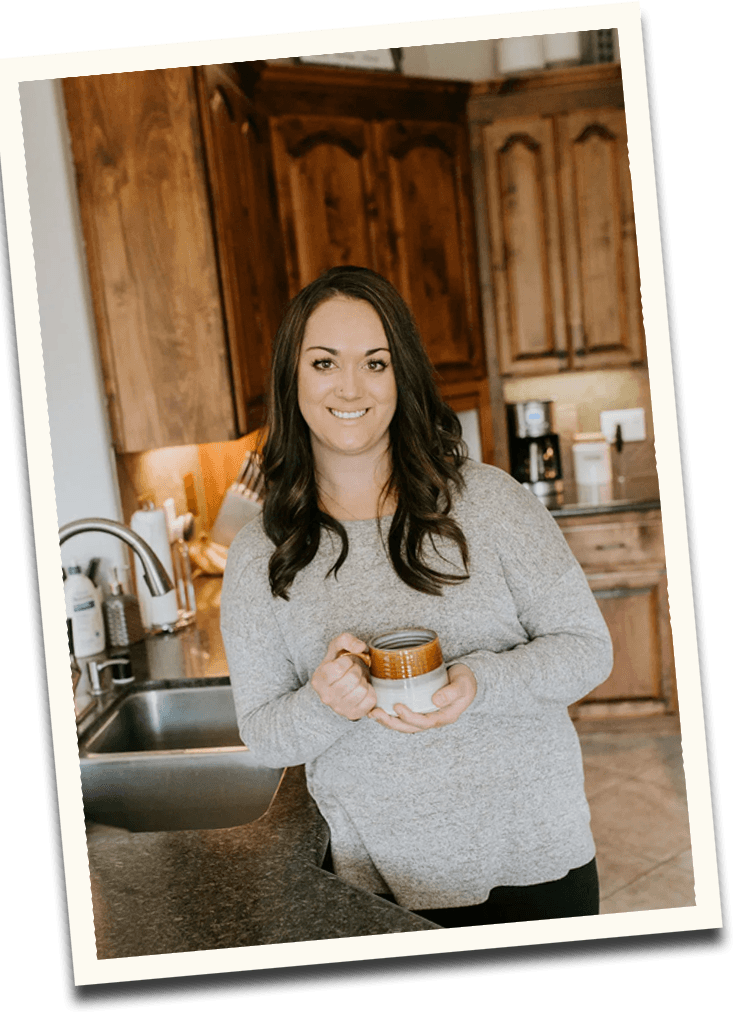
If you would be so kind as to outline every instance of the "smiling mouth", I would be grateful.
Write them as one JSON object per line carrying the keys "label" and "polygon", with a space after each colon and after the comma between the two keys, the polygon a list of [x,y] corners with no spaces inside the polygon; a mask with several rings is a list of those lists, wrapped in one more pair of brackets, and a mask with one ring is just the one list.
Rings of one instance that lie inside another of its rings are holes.
{"label": "smiling mouth", "polygon": [[339,411],[330,407],[329,410],[331,414],[340,419],[356,419],[364,416],[368,409],[364,409],[351,412]]}

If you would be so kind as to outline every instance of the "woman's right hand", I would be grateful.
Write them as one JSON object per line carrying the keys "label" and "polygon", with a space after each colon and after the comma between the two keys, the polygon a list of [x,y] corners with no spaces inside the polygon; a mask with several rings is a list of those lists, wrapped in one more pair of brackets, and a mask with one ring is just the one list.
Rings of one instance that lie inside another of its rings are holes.
{"label": "woman's right hand", "polygon": [[330,642],[325,658],[312,675],[311,684],[323,703],[342,716],[354,721],[358,720],[368,714],[377,704],[375,692],[367,677],[368,669],[361,660],[343,652],[361,653],[367,651],[367,645],[350,633],[343,633]]}

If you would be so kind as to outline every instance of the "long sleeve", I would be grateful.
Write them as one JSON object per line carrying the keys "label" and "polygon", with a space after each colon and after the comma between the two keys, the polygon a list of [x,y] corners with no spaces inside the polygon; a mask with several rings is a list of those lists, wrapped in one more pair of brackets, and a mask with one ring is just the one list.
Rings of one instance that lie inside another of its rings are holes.
{"label": "long sleeve", "polygon": [[569,705],[584,696],[608,677],[612,666],[612,651],[609,633],[582,571],[573,564],[542,594],[538,594],[527,610],[518,617],[529,638],[528,642],[501,653],[482,649],[451,661],[465,663],[477,677],[478,691],[472,709],[495,715],[538,714],[549,704]]}
{"label": "long sleeve", "polygon": [[253,566],[252,553],[248,550],[253,534],[244,528],[231,547],[222,587],[221,626],[241,738],[256,757],[267,766],[278,767],[306,763],[320,755],[339,738],[353,728],[355,723],[337,714],[322,702],[308,680],[311,673],[297,673],[274,614],[269,587],[263,586],[262,567]]}
{"label": "long sleeve", "polygon": [[479,539],[477,549],[481,553],[483,545],[500,560],[505,583],[515,605],[519,627],[526,639],[506,650],[479,649],[449,660],[466,664],[477,677],[478,689],[472,709],[493,715],[539,714],[550,705],[568,705],[580,699],[607,678],[612,668],[612,647],[609,632],[583,572],[552,516],[531,493],[505,475],[499,487],[498,509],[492,525],[483,525],[491,533],[491,542]]}

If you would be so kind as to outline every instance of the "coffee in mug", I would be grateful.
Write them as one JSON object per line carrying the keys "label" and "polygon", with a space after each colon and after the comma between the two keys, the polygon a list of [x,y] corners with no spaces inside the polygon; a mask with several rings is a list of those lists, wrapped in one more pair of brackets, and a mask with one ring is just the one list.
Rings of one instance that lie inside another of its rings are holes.
{"label": "coffee in mug", "polygon": [[369,655],[357,654],[369,667],[369,677],[377,698],[377,705],[390,715],[397,716],[393,708],[394,703],[402,703],[417,713],[428,713],[438,709],[432,702],[432,696],[449,681],[438,637],[434,631],[423,628],[405,628],[379,634],[368,643]]}

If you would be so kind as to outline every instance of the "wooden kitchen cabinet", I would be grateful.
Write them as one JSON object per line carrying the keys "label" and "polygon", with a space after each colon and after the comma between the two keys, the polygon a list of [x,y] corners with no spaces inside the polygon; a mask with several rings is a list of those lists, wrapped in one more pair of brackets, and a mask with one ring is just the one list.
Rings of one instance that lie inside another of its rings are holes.
{"label": "wooden kitchen cabinet", "polygon": [[482,340],[465,133],[458,124],[399,120],[381,122],[338,116],[307,116],[275,117],[272,123],[274,161],[291,297],[330,266],[348,264],[369,267],[384,275],[396,286],[411,307],[439,376],[447,382],[486,377]]}
{"label": "wooden kitchen cabinet", "polygon": [[610,717],[643,716],[678,712],[662,528],[660,511],[656,509],[580,516],[556,516],[557,520],[574,554],[582,566],[611,634],[614,650],[614,666],[609,678],[570,710],[577,717]]}
{"label": "wooden kitchen cabinet", "polygon": [[467,132],[464,124],[403,119],[375,124],[375,146],[379,167],[378,176],[383,182],[387,240],[380,266],[412,308],[431,359],[443,383],[485,379],[486,373],[476,261]]}
{"label": "wooden kitchen cabinet", "polygon": [[263,424],[271,342],[289,298],[328,267],[348,263],[372,267],[393,282],[414,311],[445,399],[456,409],[478,411],[484,460],[494,460],[493,418],[501,411],[501,390],[488,379],[478,278],[466,107],[470,85],[330,68],[245,63],[66,79],[64,86],[103,370],[116,452],[123,454],[164,446],[229,441]]}
{"label": "wooden kitchen cabinet", "polygon": [[508,376],[531,375],[571,369],[596,369],[644,363],[645,357],[635,226],[620,67],[602,65],[554,72],[477,86],[469,107],[477,209],[484,309],[490,341],[496,345],[501,374]]}
{"label": "wooden kitchen cabinet", "polygon": [[568,297],[567,316],[570,333],[570,368],[598,369],[644,362],[645,356],[637,247],[624,109],[616,108],[582,109],[559,116],[556,121],[562,201],[562,233],[565,238],[565,260]]}
{"label": "wooden kitchen cabinet", "polygon": [[354,264],[377,268],[384,233],[377,220],[374,161],[372,156],[369,123],[357,118],[314,115],[277,117],[272,120],[273,158],[278,190],[281,227],[285,244],[289,295],[294,297],[301,288],[329,268],[341,264]]}
{"label": "wooden kitchen cabinet", "polygon": [[64,90],[103,373],[116,452],[138,452],[158,447],[228,441],[262,424],[270,339],[287,297],[278,234],[269,219],[274,213],[274,195],[268,188],[265,140],[259,135],[256,114],[232,74],[218,68],[179,68],[65,79]]}
{"label": "wooden kitchen cabinet", "polygon": [[265,398],[270,368],[272,339],[282,319],[288,300],[286,272],[278,222],[278,208],[269,155],[269,125],[246,94],[234,67],[214,65],[195,68],[201,124],[205,145],[224,311],[227,327],[238,435],[249,433],[264,423],[266,412]]}
{"label": "wooden kitchen cabinet", "polygon": [[228,350],[220,296],[201,136],[198,127],[194,74],[190,68],[65,79],[64,89],[103,373],[116,451],[142,451],[157,446],[229,439],[237,434],[229,373]]}
{"label": "wooden kitchen cabinet", "polygon": [[518,374],[557,370],[568,355],[565,293],[553,122],[541,117],[518,117],[486,125],[482,130],[484,150],[494,300],[499,358],[502,372]]}
{"label": "wooden kitchen cabinet", "polygon": [[471,406],[479,412],[484,459],[493,460],[493,426],[480,305],[466,116],[468,85],[321,68],[277,66],[263,69],[253,89],[254,102],[269,116],[289,291],[292,296],[330,266],[349,264],[370,267],[390,279],[412,308],[445,398],[459,411]]}

